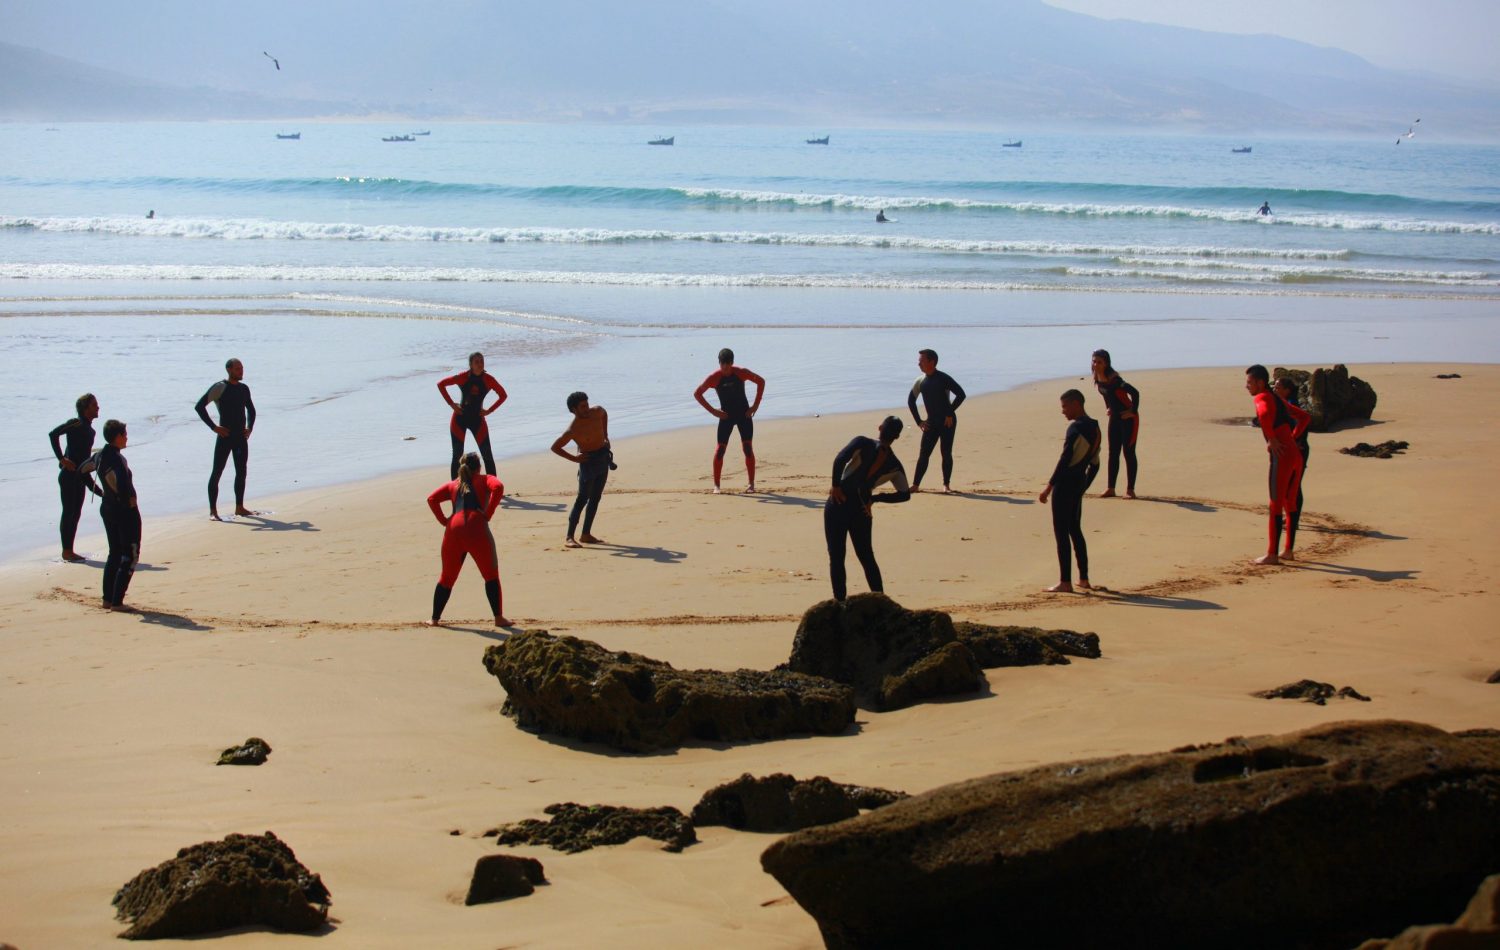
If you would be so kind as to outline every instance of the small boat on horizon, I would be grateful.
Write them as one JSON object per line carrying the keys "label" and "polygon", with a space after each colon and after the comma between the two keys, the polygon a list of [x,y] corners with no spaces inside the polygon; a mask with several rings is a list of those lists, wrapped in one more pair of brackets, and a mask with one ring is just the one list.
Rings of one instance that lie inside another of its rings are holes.
{"label": "small boat on horizon", "polygon": [[382,137],[382,142],[411,142],[415,141],[415,136],[407,134],[409,135],[398,135]]}
{"label": "small boat on horizon", "polygon": [[820,138],[809,138],[805,140],[806,144],[813,145],[829,145],[830,136],[826,135]]}
{"label": "small boat on horizon", "polygon": [[431,136],[431,130],[427,130],[425,131],[417,131],[411,134],[417,136]]}
{"label": "small boat on horizon", "polygon": [[655,146],[673,146],[675,141],[675,136],[665,137],[649,140],[647,144]]}
{"label": "small boat on horizon", "polygon": [[1001,143],[1001,147],[1010,148],[1021,148],[1023,144],[1021,139],[1013,142],[1005,142]]}
{"label": "small boat on horizon", "polygon": [[276,133],[276,138],[280,140],[300,140],[300,132],[295,132],[286,134],[280,133]]}
{"label": "small boat on horizon", "polygon": [[1244,147],[1235,147],[1231,149],[1232,153],[1239,154],[1247,154],[1252,152],[1252,146],[1246,146]]}

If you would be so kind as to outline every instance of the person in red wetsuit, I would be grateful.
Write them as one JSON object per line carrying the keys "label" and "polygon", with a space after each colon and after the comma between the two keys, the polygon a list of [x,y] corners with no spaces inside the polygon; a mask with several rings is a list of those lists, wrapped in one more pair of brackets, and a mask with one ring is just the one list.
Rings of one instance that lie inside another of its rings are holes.
{"label": "person in red wetsuit", "polygon": [[1270,505],[1267,553],[1253,563],[1271,565],[1278,564],[1282,558],[1292,559],[1291,544],[1278,556],[1277,549],[1282,535],[1283,519],[1290,533],[1296,510],[1304,462],[1296,441],[1307,432],[1311,417],[1305,410],[1289,404],[1270,389],[1269,371],[1262,365],[1256,363],[1245,370],[1245,387],[1254,399],[1256,418],[1265,439],[1269,456],[1269,487]]}
{"label": "person in red wetsuit", "polygon": [[[483,353],[475,352],[469,355],[469,370],[440,380],[437,385],[441,395],[454,411],[449,425],[453,451],[449,477],[457,479],[459,472],[459,463],[465,447],[465,430],[473,433],[488,476],[497,473],[485,418],[506,401],[508,395],[497,379],[486,373]],[[448,393],[447,386],[458,386],[461,400],[455,401]],[[489,392],[497,394],[497,400],[487,408],[483,408],[483,402]]]}
{"label": "person in red wetsuit", "polygon": [[1136,388],[1122,379],[1112,366],[1111,356],[1107,350],[1099,349],[1092,352],[1091,365],[1093,380],[1106,405],[1108,420],[1108,439],[1109,457],[1107,473],[1108,481],[1107,487],[1100,497],[1116,497],[1116,487],[1122,452],[1125,459],[1127,484],[1124,498],[1134,499],[1138,468],[1136,448],[1140,425],[1139,411],[1140,395]]}
{"label": "person in red wetsuit", "polygon": [[[466,557],[472,556],[483,580],[496,626],[508,626],[509,622],[503,615],[496,549],[489,523],[504,494],[504,485],[492,474],[479,476],[480,458],[474,453],[469,453],[460,460],[458,478],[435,489],[426,500],[435,517],[445,528],[441,551],[441,574],[434,591],[432,617],[428,625],[437,626]],[[442,506],[444,501],[451,502],[452,515],[444,517]]]}
{"label": "person in red wetsuit", "polygon": [[[752,371],[734,365],[734,352],[725,347],[718,353],[719,369],[707,377],[694,392],[695,399],[711,414],[718,418],[717,446],[713,461],[714,494],[720,492],[722,466],[731,432],[738,427],[744,454],[749,493],[755,492],[755,469],[756,461],[753,449],[753,417],[759,407],[765,388],[765,380]],[[746,401],[745,382],[756,384],[756,394],[753,404]],[[717,409],[705,399],[704,394],[711,389],[716,391],[719,404]]]}

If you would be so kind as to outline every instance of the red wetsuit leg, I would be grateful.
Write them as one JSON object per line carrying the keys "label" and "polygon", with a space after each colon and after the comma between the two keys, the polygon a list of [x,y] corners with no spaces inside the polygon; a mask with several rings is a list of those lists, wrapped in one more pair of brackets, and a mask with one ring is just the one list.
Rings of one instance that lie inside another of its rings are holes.
{"label": "red wetsuit leg", "polygon": [[441,572],[438,584],[451,589],[455,583],[465,560],[466,554],[462,525],[450,523],[444,535],[441,547]]}

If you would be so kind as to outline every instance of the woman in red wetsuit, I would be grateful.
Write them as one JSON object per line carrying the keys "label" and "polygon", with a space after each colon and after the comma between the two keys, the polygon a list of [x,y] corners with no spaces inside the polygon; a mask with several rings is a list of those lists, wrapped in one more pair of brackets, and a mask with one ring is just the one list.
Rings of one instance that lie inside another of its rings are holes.
{"label": "woman in red wetsuit", "polygon": [[[477,454],[470,453],[461,458],[456,479],[439,487],[428,496],[427,502],[435,517],[445,528],[441,551],[442,571],[434,591],[431,625],[437,626],[466,557],[472,556],[483,579],[496,626],[508,626],[509,622],[503,615],[496,549],[489,522],[503,496],[504,486],[495,475],[480,474],[481,460]],[[445,518],[442,507],[444,501],[452,503],[452,515]]]}

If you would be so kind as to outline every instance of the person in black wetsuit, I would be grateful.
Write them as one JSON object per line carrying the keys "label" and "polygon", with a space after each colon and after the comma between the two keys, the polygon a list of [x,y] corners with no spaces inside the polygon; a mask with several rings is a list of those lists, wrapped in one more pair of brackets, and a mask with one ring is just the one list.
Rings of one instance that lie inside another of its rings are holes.
{"label": "person in black wetsuit", "polygon": [[[74,542],[86,492],[101,493],[92,477],[78,470],[92,455],[95,431],[90,423],[99,416],[99,405],[93,394],[85,393],[75,401],[77,415],[51,430],[49,440],[60,469],[58,477],[62,506],[62,515],[59,523],[63,561],[80,562],[86,559],[74,551]],[[66,450],[60,443],[66,436]]]}
{"label": "person in black wetsuit", "polygon": [[122,603],[139,559],[142,527],[131,471],[122,453],[129,441],[126,423],[112,419],[103,424],[105,447],[88,460],[80,470],[96,473],[102,490],[101,515],[108,539],[109,551],[103,574],[103,605],[106,610],[131,611]]}
{"label": "person in black wetsuit", "polygon": [[[749,494],[755,492],[755,469],[756,461],[753,449],[753,417],[758,409],[765,390],[765,380],[753,371],[734,365],[734,352],[725,347],[718,354],[719,369],[707,377],[694,392],[694,397],[706,410],[719,419],[713,467],[714,494],[720,492],[722,466],[731,432],[738,427],[745,459]],[[745,382],[755,383],[756,393],[753,405],[746,400]],[[720,408],[714,408],[703,396],[710,388],[716,391]]]}
{"label": "person in black wetsuit", "polygon": [[1110,355],[1107,350],[1100,349],[1093,352],[1091,362],[1092,374],[1096,387],[1104,400],[1109,420],[1108,426],[1109,454],[1107,490],[1099,497],[1115,497],[1121,454],[1124,453],[1127,475],[1126,498],[1134,499],[1138,468],[1136,448],[1140,425],[1139,414],[1140,396],[1138,390],[1122,379],[1112,366]]}
{"label": "person in black wetsuit", "polygon": [[[1310,448],[1306,431],[1299,436],[1294,436],[1294,440],[1303,460],[1303,477],[1299,480],[1296,501],[1296,507],[1287,526],[1287,535],[1284,556],[1289,557],[1294,550],[1297,531],[1300,526],[1300,516],[1303,510],[1305,473],[1310,454]],[[1297,396],[1297,387],[1289,377],[1278,377],[1274,384],[1274,390],[1288,405],[1301,409]]]}
{"label": "person in black wetsuit", "polygon": [[[949,492],[953,464],[952,449],[956,428],[956,411],[966,398],[964,390],[951,376],[937,369],[938,355],[934,350],[924,349],[919,352],[917,364],[923,375],[918,377],[908,395],[908,406],[914,420],[922,431],[919,455],[911,488],[911,492],[918,492],[934,446],[940,445],[944,492]],[[927,414],[925,422],[918,411],[917,403],[919,395]]]}
{"label": "person in black wetsuit", "polygon": [[[221,520],[217,510],[217,502],[219,482],[229,456],[233,455],[235,470],[234,489],[236,502],[235,515],[244,517],[256,514],[245,507],[244,500],[248,463],[248,444],[256,419],[256,410],[248,387],[243,381],[243,366],[240,360],[231,357],[225,364],[227,377],[211,386],[196,403],[195,410],[200,418],[217,436],[213,457],[213,465],[208,485],[211,519]],[[217,404],[219,418],[217,423],[207,414],[208,403]]]}
{"label": "person in black wetsuit", "polygon": [[[890,446],[900,435],[904,424],[896,416],[888,416],[880,425],[877,439],[857,435],[835,458],[832,467],[832,483],[824,513],[825,536],[830,560],[830,572],[834,599],[843,600],[847,597],[846,559],[846,538],[852,542],[871,591],[883,592],[882,576],[873,551],[871,506],[876,503],[897,503],[909,501],[910,495],[904,468]],[[874,495],[874,488],[887,483],[892,486],[892,491]]]}
{"label": "person in black wetsuit", "polygon": [[[468,357],[469,370],[441,379],[437,384],[440,394],[453,410],[450,425],[452,452],[450,479],[458,478],[459,463],[464,451],[466,431],[473,433],[487,474],[493,476],[496,470],[486,419],[507,400],[508,394],[498,381],[486,372],[483,353],[475,352]],[[451,385],[460,389],[460,400],[455,402],[446,389]],[[491,391],[498,397],[488,408],[484,408],[483,401]]]}
{"label": "person in black wetsuit", "polygon": [[1060,396],[1061,413],[1069,420],[1061,455],[1047,486],[1040,494],[1039,501],[1044,505],[1052,498],[1052,518],[1060,571],[1060,583],[1047,588],[1045,592],[1073,592],[1075,588],[1071,580],[1071,558],[1075,551],[1079,570],[1078,588],[1090,589],[1087,548],[1081,525],[1082,504],[1085,493],[1098,473],[1101,436],[1099,424],[1085,413],[1083,393],[1070,388]]}

